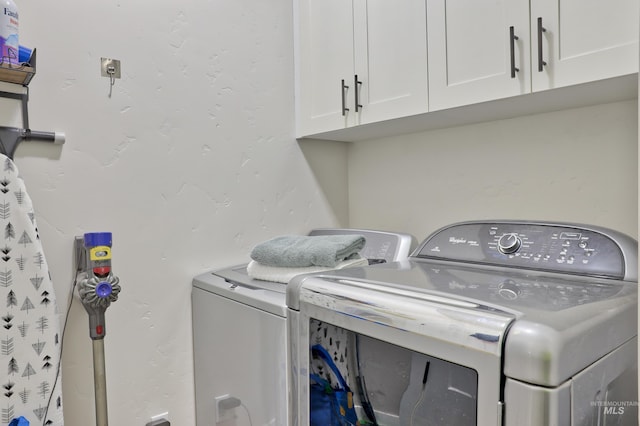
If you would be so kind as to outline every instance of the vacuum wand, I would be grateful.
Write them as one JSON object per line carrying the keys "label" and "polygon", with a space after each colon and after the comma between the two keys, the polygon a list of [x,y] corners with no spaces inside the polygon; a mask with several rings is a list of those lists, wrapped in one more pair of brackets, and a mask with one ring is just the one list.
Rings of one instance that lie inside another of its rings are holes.
{"label": "vacuum wand", "polygon": [[118,295],[121,290],[118,277],[113,274],[111,268],[111,257],[112,233],[88,233],[76,238],[76,254],[78,266],[78,277],[82,276],[78,283],[78,293],[81,301],[89,317],[89,330],[93,345],[94,383],[95,393],[96,426],[108,426],[105,362],[104,349],[104,338],[106,333],[105,318],[105,312],[112,302],[117,301]]}

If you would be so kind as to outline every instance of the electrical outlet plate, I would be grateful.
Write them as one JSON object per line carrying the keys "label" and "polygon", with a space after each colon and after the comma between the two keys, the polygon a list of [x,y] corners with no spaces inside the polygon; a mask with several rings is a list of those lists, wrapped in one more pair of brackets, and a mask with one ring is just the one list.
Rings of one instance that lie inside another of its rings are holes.
{"label": "electrical outlet plate", "polygon": [[228,393],[227,394],[216,397],[215,396],[216,414],[216,424],[224,421],[233,420],[235,417],[235,411],[233,408],[229,409],[222,408],[220,405],[221,402],[226,400],[231,397]]}
{"label": "electrical outlet plate", "polygon": [[121,78],[121,67],[120,60],[108,58],[101,58],[101,76],[106,77],[118,79]]}

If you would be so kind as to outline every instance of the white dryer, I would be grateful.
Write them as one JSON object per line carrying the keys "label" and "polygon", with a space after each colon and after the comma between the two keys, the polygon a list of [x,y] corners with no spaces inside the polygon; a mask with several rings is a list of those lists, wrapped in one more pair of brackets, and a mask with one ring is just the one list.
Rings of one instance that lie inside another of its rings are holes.
{"label": "white dryer", "polygon": [[[228,425],[240,426],[259,425],[283,426],[288,424],[290,394],[287,376],[288,368],[288,348],[286,292],[286,284],[257,280],[247,276],[246,264],[200,275],[193,279],[192,299],[196,409],[196,422],[198,426]],[[396,261],[408,257],[414,241],[412,237],[406,234],[354,229],[315,229],[308,235],[359,234],[365,237],[366,243],[360,254],[374,263]]]}

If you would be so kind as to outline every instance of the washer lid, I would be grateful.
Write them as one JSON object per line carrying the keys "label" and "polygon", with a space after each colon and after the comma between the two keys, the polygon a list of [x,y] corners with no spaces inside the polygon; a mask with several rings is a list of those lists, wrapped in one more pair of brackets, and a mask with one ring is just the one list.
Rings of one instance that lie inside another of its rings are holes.
{"label": "washer lid", "polygon": [[282,317],[286,317],[287,311],[285,303],[285,298],[286,284],[259,280],[254,279],[248,276],[246,270],[246,264],[224,269],[199,275],[193,279],[193,286],[214,294],[269,312]]}

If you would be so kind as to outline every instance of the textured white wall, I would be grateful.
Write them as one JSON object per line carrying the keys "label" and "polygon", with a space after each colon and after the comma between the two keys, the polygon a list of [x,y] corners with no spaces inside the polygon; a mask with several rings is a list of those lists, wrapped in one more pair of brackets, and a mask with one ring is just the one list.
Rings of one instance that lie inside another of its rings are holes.
{"label": "textured white wall", "polygon": [[[638,123],[637,100],[627,101],[445,129],[351,144],[348,153],[350,226],[406,231],[421,240],[439,227],[458,221],[480,219],[530,219],[578,222],[609,227],[638,238]],[[394,208],[380,208],[381,204]]]}
{"label": "textured white wall", "polygon": [[[30,116],[32,130],[67,132],[67,143],[61,149],[40,143],[23,143],[14,157],[34,203],[40,233],[56,289],[60,310],[65,310],[72,279],[72,245],[75,236],[92,231],[114,232],[114,272],[120,277],[123,291],[119,300],[107,312],[106,362],[110,425],[144,425],[149,416],[167,411],[176,426],[194,426],[190,291],[192,277],[207,270],[244,262],[253,244],[284,232],[305,232],[316,226],[335,226],[347,217],[345,203],[334,213],[294,137],[292,10],[291,1],[210,1],[202,0],[138,2],[115,1],[85,2],[62,0],[55,2],[20,2],[21,44],[38,48],[38,69],[30,88]],[[77,300],[72,308],[65,340],[63,364],[64,405],[67,426],[92,426],[94,417],[91,348],[86,314]],[[100,57],[121,59],[123,74],[109,99],[109,80],[100,76]],[[336,190],[346,194],[346,161],[344,157],[331,171],[342,175],[342,184]],[[347,153],[343,146],[335,149],[339,158]]]}
{"label": "textured white wall", "polygon": [[[82,2],[63,0],[56,2],[20,2],[21,44],[38,48],[38,73],[31,84],[30,115],[33,130],[67,132],[67,144],[61,149],[38,143],[21,145],[15,158],[34,202],[39,227],[62,311],[66,306],[72,278],[72,238],[85,232],[105,230],[114,232],[114,268],[124,287],[120,300],[107,311],[106,359],[111,425],[143,425],[149,416],[168,410],[175,425],[193,426],[193,382],[191,344],[190,279],[203,271],[243,261],[252,244],[283,232],[304,232],[315,226],[346,225],[406,231],[420,239],[438,227],[459,220],[485,218],[528,218],[579,221],[608,226],[637,236],[637,104],[631,101],[346,145],[306,141],[299,146],[293,139],[293,78],[291,2],[224,1]],[[84,311],[77,301],[71,309],[63,362],[66,426],[93,425],[91,348]],[[124,77],[116,82],[110,99],[108,80],[99,76],[99,59],[103,56],[122,60]],[[67,31],[56,30],[67,21]]]}

